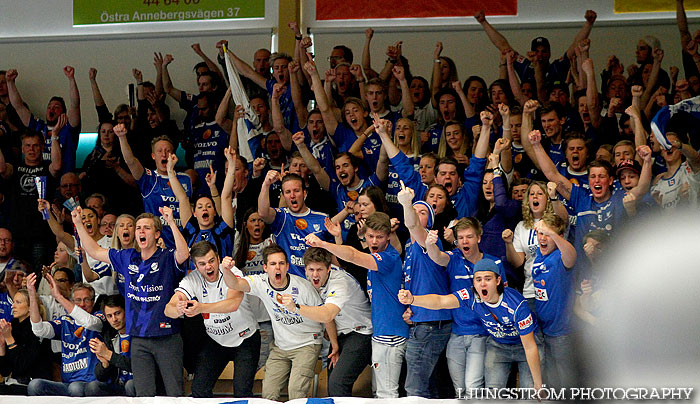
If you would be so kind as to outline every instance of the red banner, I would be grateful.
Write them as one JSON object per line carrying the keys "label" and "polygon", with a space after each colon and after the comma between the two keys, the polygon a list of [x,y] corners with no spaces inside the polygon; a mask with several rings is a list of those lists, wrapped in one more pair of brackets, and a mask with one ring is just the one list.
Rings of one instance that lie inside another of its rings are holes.
{"label": "red banner", "polygon": [[478,10],[484,10],[486,16],[501,15],[517,15],[517,0],[502,0],[498,1],[488,0],[420,0],[416,1],[398,0],[352,0],[348,1],[338,0],[316,0],[316,20],[345,20],[368,19],[416,18],[439,17],[466,17],[473,16]]}

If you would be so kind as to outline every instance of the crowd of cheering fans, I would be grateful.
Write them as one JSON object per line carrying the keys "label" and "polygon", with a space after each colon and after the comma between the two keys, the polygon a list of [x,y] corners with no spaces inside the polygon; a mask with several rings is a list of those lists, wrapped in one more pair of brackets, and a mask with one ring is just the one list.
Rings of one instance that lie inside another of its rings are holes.
{"label": "crowd of cheering fans", "polygon": [[[533,38],[530,49],[517,51],[481,12],[473,16],[483,28],[469,39],[494,45],[492,82],[469,74],[469,66],[456,66],[440,42],[434,47],[432,70],[418,76],[402,53],[402,42],[388,46],[384,63],[371,58],[373,29],[367,29],[360,65],[347,46],[316,50],[316,59],[328,57],[330,69],[320,72],[309,49],[312,41],[290,22],[297,42],[293,54],[255,50],[251,66],[244,60],[253,50],[223,40],[210,46],[213,61],[197,43],[191,46],[200,59],[191,78],[171,79],[168,69],[175,57],[154,53],[155,79],[134,68],[135,100],[109,109],[102,96],[96,68],[82,73],[66,65],[68,99],[53,95],[42,117],[22,100],[22,92],[34,78],[22,76],[22,65],[0,70],[0,311],[0,394],[95,396],[182,396],[188,374],[193,397],[211,397],[216,380],[229,362],[234,362],[233,395],[252,398],[254,374],[264,366],[263,399],[308,397],[319,357],[328,369],[328,396],[350,396],[360,372],[371,365],[374,397],[450,397],[480,387],[573,387],[581,383],[574,345],[578,330],[596,326],[602,289],[599,261],[620,229],[641,218],[697,206],[700,181],[698,118],[688,111],[700,105],[700,31],[691,36],[681,0],[676,1],[678,26],[682,47],[683,67],[666,66],[660,40],[649,34],[636,42],[636,62],[625,69],[616,55],[594,62],[589,56],[591,31],[597,16],[591,9],[568,48],[551,50],[547,37]],[[99,123],[95,147],[83,162],[76,160],[84,103],[76,83],[77,74],[88,74]],[[175,86],[196,78],[198,93],[186,93]],[[171,106],[187,112],[183,123],[171,119]],[[668,110],[671,118],[656,122]]]}

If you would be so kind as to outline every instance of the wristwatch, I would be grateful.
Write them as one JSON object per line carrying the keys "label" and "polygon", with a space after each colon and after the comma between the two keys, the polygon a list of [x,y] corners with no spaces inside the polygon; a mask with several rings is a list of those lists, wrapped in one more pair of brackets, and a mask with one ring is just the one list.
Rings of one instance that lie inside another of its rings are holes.
{"label": "wristwatch", "polygon": [[297,303],[295,303],[296,309],[296,313],[299,313],[300,307],[301,306]]}

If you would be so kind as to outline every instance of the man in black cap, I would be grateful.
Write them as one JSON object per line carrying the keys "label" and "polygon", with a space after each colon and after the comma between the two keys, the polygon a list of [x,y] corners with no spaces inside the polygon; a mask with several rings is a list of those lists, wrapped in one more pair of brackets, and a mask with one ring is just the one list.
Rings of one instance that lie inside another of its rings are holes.
{"label": "man in black cap", "polygon": [[516,53],[514,64],[515,69],[518,74],[521,81],[530,81],[534,82],[535,78],[531,59],[535,59],[541,64],[545,73],[545,80],[548,85],[557,81],[564,83],[566,81],[571,59],[575,53],[575,48],[580,42],[588,37],[598,14],[591,10],[587,10],[585,14],[586,21],[563,56],[550,64],[551,48],[548,39],[543,37],[534,38],[531,44],[531,51],[527,53],[527,56],[520,55],[513,49],[504,36],[500,33],[486,20],[483,10],[475,13],[475,18],[482,26],[491,41],[503,54],[512,51]]}

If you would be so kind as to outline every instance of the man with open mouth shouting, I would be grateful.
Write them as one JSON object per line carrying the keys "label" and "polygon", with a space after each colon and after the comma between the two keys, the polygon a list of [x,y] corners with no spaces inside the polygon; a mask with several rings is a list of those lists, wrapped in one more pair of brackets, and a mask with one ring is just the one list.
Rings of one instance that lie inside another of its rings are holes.
{"label": "man with open mouth shouting", "polygon": [[351,397],[354,383],[371,360],[371,341],[372,331],[370,308],[368,300],[356,279],[344,270],[331,266],[332,254],[326,250],[310,246],[304,254],[306,277],[319,293],[324,304],[319,306],[296,305],[291,294],[282,294],[282,301],[286,308],[312,320],[326,323],[336,321],[340,354],[333,350],[329,356],[330,362],[328,366],[328,395],[334,397]]}
{"label": "man with open mouth shouting", "polygon": [[395,297],[403,282],[402,263],[399,253],[390,243],[391,223],[388,215],[381,212],[375,212],[368,217],[364,225],[366,229],[365,238],[371,253],[363,253],[350,246],[339,245],[324,241],[312,233],[305,238],[308,246],[326,249],[338,258],[368,269],[367,291],[371,303],[371,314],[373,331],[372,344],[372,366],[375,377],[377,398],[398,398],[399,379],[408,337],[408,325],[401,319],[406,307]]}
{"label": "man with open mouth shouting", "polygon": [[[224,280],[230,288],[250,294],[261,299],[266,310],[271,318],[275,339],[270,345],[270,352],[265,367],[265,377],[262,388],[263,399],[278,401],[283,387],[288,384],[288,396],[290,400],[307,397],[314,373],[314,368],[320,352],[324,325],[309,318],[303,318],[299,311],[300,305],[317,306],[322,304],[319,294],[310,283],[301,277],[287,272],[290,266],[285,250],[277,244],[271,244],[263,250],[263,267],[266,273],[237,277],[233,261],[228,257],[224,258],[224,264],[222,269]],[[337,352],[336,325],[332,320],[325,324],[334,352]],[[289,310],[284,303],[283,295],[292,296],[294,310]]]}
{"label": "man with open mouth shouting", "polygon": [[401,303],[433,309],[464,309],[459,311],[471,310],[475,316],[479,318],[489,334],[486,344],[485,364],[484,369],[485,384],[487,388],[505,388],[512,363],[518,363],[520,372],[520,387],[540,390],[542,386],[541,367],[541,343],[536,340],[535,334],[540,327],[521,294],[514,289],[504,286],[501,271],[493,260],[481,259],[473,265],[471,288],[467,286],[448,295],[433,295],[414,296],[409,290],[400,290],[398,296]]}
{"label": "man with open mouth shouting", "polygon": [[[171,248],[175,247],[174,237],[169,226],[163,227],[164,219],[161,214],[161,208],[166,207],[172,210],[176,225],[180,226],[180,216],[179,207],[176,201],[176,197],[170,185],[167,169],[169,156],[175,152],[175,145],[171,139],[166,136],[155,137],[151,142],[152,158],[155,162],[156,171],[144,168],[142,164],[134,155],[126,137],[127,131],[124,125],[120,124],[113,128],[114,132],[118,137],[124,160],[140,188],[145,211],[152,214],[160,219],[162,230],[162,237],[167,247]],[[192,197],[192,182],[190,177],[183,173],[177,173],[178,178],[188,197]]]}
{"label": "man with open mouth shouting", "polygon": [[168,396],[182,396],[184,392],[182,372],[183,366],[183,345],[180,333],[180,321],[171,319],[165,315],[164,310],[173,293],[178,282],[186,271],[185,263],[189,257],[189,249],[175,222],[172,209],[166,207],[160,208],[163,217],[172,231],[176,248],[169,250],[159,248],[157,242],[161,234],[161,221],[151,213],[143,213],[136,220],[136,243],[141,251],[132,248],[120,250],[102,248],[90,237],[79,219],[81,214],[81,207],[72,211],[73,220],[86,253],[100,261],[111,264],[115,271],[126,279],[126,312],[127,330],[132,339],[131,361],[135,387],[137,396],[156,396],[156,372],[160,372]]}
{"label": "man with open mouth shouting", "polygon": [[[271,226],[271,231],[277,242],[290,256],[289,268],[291,273],[301,277],[305,276],[303,260],[303,255],[308,246],[304,242],[305,237],[310,234],[316,234],[324,240],[333,240],[332,236],[328,233],[325,227],[326,214],[314,211],[307,207],[305,201],[307,195],[304,180],[296,174],[287,174],[282,179],[279,171],[269,170],[265,178],[258,199],[258,213],[265,222]],[[270,207],[269,192],[270,185],[279,180],[282,180],[282,195],[286,207],[274,208]]]}

